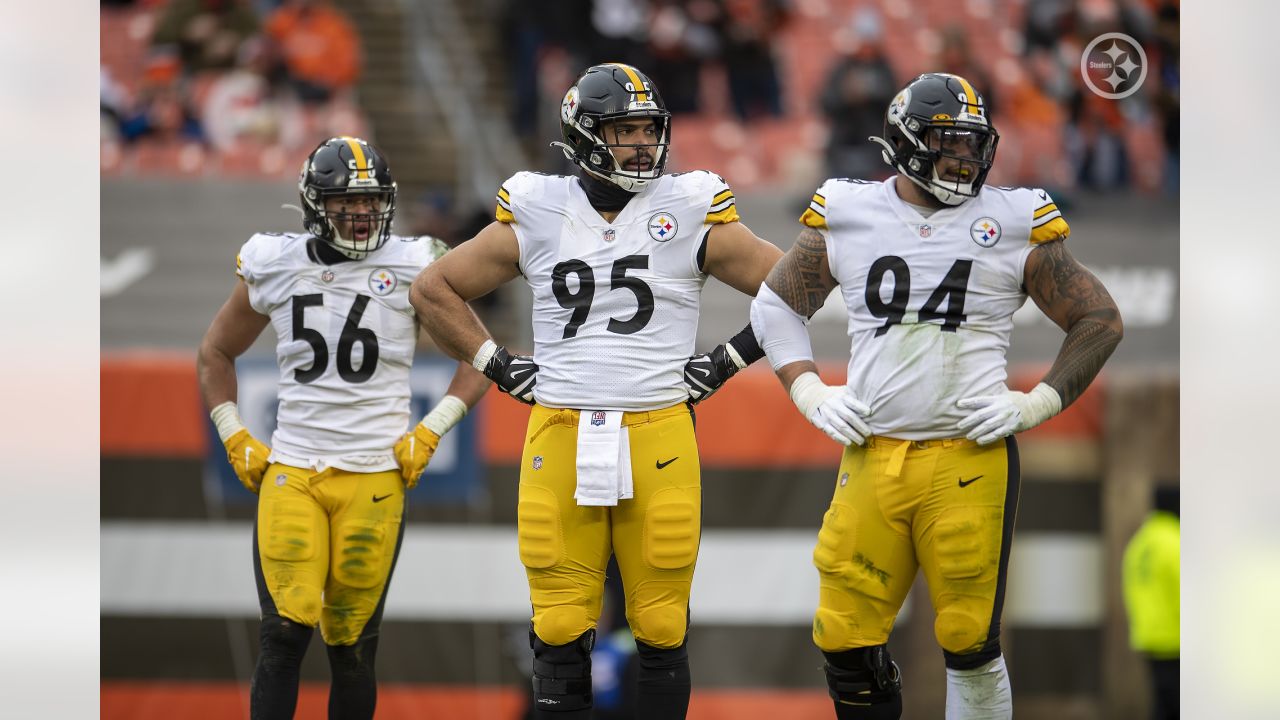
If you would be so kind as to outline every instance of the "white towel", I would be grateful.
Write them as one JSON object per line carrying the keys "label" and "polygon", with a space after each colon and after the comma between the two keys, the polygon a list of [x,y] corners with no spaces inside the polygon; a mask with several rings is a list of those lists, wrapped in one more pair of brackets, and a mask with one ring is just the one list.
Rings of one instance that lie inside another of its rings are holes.
{"label": "white towel", "polygon": [[629,499],[633,497],[628,428],[621,425],[623,412],[581,410],[579,420],[576,465],[577,484],[575,498],[580,506],[616,506],[619,499]]}

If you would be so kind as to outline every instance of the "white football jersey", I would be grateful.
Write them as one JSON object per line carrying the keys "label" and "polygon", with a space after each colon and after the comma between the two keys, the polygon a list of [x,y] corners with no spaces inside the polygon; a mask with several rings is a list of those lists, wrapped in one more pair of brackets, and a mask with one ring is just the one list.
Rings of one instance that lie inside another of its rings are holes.
{"label": "white football jersey", "polygon": [[251,306],[258,312],[269,316],[278,339],[276,354],[279,369],[277,426],[271,438],[272,462],[322,469],[329,466],[362,473],[397,468],[391,448],[409,426],[409,372],[415,349],[418,325],[407,292],[418,272],[448,249],[441,241],[428,237],[391,237],[382,247],[362,260],[326,265],[315,258],[307,234],[254,234],[243,247],[237,259],[237,272],[247,284]]}
{"label": "white football jersey", "polygon": [[873,434],[912,440],[963,437],[956,425],[967,413],[955,405],[962,398],[1005,391],[1006,359],[1015,311],[1025,303],[1024,268],[1027,257],[1036,244],[1067,237],[1070,229],[1047,192],[1037,189],[984,187],[977,197],[958,206],[943,208],[926,218],[899,198],[892,178],[881,183],[831,178],[820,187],[800,222],[823,231],[829,265],[849,312],[848,331],[852,343],[847,381],[854,394],[872,408],[867,420]]}
{"label": "white football jersey", "polygon": [[738,220],[733,193],[720,177],[704,170],[662,176],[629,201],[612,223],[606,222],[591,205],[577,178],[522,172],[511,177],[498,192],[496,219],[511,224],[519,241],[521,271],[533,292],[534,358],[539,367],[534,399],[545,406],[585,409],[644,411],[667,407],[688,400],[682,369],[694,349],[702,288],[706,279],[697,256],[711,225]]}

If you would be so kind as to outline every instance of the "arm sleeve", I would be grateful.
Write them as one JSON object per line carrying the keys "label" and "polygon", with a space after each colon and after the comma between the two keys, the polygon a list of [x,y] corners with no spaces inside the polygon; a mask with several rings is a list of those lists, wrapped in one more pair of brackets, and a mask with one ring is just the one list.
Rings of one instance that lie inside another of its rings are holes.
{"label": "arm sleeve", "polygon": [[734,222],[739,220],[734,193],[725,181],[717,175],[713,175],[714,181],[707,213],[704,222],[708,224],[721,224]]}
{"label": "arm sleeve", "polygon": [[806,320],[770,289],[767,284],[763,283],[751,305],[750,315],[752,328],[755,336],[775,371],[784,366],[797,361],[813,360],[813,355]]}
{"label": "arm sleeve", "polygon": [[1070,233],[1070,228],[1052,198],[1043,189],[1035,189],[1029,242],[1033,246],[1060,239],[1066,239]]}

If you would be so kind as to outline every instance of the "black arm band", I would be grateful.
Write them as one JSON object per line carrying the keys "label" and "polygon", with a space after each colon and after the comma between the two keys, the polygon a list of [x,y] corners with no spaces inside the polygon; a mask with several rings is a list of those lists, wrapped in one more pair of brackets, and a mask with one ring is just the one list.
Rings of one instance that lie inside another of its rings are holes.
{"label": "black arm band", "polygon": [[749,322],[744,329],[728,341],[728,345],[732,346],[746,365],[750,365],[765,356],[765,352],[758,343],[752,327]]}

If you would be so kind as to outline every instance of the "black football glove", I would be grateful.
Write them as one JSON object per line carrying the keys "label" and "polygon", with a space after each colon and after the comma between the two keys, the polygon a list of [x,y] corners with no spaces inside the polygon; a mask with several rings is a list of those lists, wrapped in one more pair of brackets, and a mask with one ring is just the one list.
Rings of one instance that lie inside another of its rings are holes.
{"label": "black football glove", "polygon": [[494,382],[501,391],[526,404],[534,404],[533,390],[536,384],[536,377],[538,366],[531,357],[511,354],[504,348],[500,346],[485,366],[484,375]]}
{"label": "black football glove", "polygon": [[719,389],[735,374],[747,365],[734,357],[727,344],[723,344],[714,348],[711,352],[689,358],[684,369],[684,379],[692,403],[699,403],[712,395]]}

